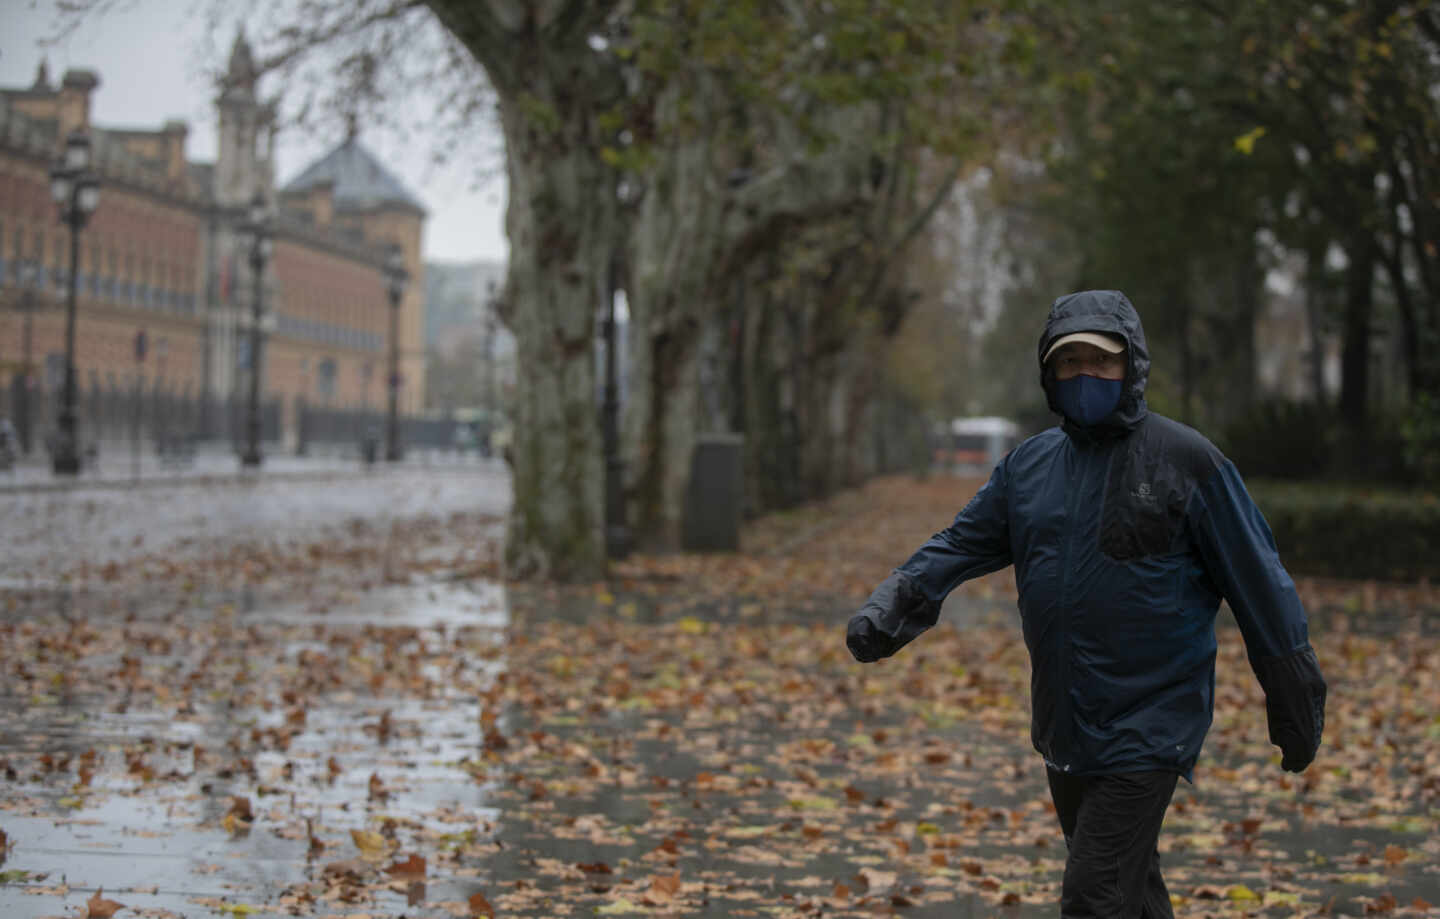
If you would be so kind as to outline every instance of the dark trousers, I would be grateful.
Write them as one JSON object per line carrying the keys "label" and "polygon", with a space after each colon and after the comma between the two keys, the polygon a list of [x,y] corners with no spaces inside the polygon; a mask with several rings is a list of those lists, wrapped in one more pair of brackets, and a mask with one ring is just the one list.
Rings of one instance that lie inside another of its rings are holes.
{"label": "dark trousers", "polygon": [[1143,772],[1071,777],[1047,769],[1051,792],[1068,848],[1061,903],[1061,919],[1173,919],[1172,907],[1160,871],[1157,842],[1163,819],[1179,777],[1173,772]]}

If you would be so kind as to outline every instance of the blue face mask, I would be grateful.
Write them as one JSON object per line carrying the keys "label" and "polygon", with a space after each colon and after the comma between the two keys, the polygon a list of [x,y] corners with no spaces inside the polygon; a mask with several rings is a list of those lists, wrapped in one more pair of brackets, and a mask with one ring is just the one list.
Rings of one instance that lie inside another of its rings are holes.
{"label": "blue face mask", "polygon": [[1109,380],[1087,375],[1079,375],[1065,380],[1058,380],[1055,384],[1056,401],[1066,417],[1083,426],[1094,425],[1110,414],[1117,406],[1122,392],[1123,380]]}

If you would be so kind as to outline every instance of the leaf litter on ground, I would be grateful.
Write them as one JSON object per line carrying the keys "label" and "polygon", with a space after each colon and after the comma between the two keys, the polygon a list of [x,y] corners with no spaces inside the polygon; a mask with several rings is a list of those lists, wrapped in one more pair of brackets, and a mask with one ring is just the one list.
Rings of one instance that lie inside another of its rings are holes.
{"label": "leaf litter on ground", "polygon": [[[963,898],[1016,915],[1050,915],[1065,857],[1039,760],[1028,747],[1028,662],[1014,612],[1014,581],[1000,572],[957,590],[941,625],[889,662],[862,668],[843,649],[843,622],[876,582],[964,505],[977,480],[885,478],[813,506],[748,522],[739,554],[630,557],[598,585],[509,585],[511,620],[503,636],[479,628],[251,623],[231,604],[206,607],[206,596],[242,585],[270,596],[298,596],[318,612],[345,609],[381,557],[371,532],[306,549],[257,550],[212,566],[149,564],[77,575],[79,608],[59,616],[34,597],[12,603],[0,634],[10,687],[32,713],[71,699],[119,715],[156,715],[204,724],[220,734],[205,744],[143,737],[78,754],[43,743],[5,750],[0,766],[10,813],[48,812],[41,790],[60,789],[82,805],[111,795],[177,802],[213,785],[230,836],[259,831],[295,841],[297,883],[282,890],[237,891],[237,898],[307,916],[409,907],[408,915],[690,914],[731,915],[940,915]],[[1332,686],[1326,743],[1316,764],[1302,777],[1281,773],[1238,634],[1223,615],[1215,723],[1193,787],[1181,783],[1161,845],[1178,916],[1299,915],[1350,908],[1401,915],[1433,914],[1440,852],[1440,640],[1423,626],[1440,606],[1433,587],[1297,579],[1318,624],[1314,640]],[[415,807],[424,792],[396,739],[424,735],[400,700],[478,699],[472,754],[459,763],[501,815],[491,822],[454,807]],[[418,582],[437,571],[494,571],[496,521],[460,517],[404,526],[387,538],[388,575]],[[317,743],[328,707],[375,699],[351,749]],[[355,793],[342,810],[305,803],[349,778]],[[449,527],[470,542],[462,553],[435,535]],[[407,805],[420,819],[394,819]]]}

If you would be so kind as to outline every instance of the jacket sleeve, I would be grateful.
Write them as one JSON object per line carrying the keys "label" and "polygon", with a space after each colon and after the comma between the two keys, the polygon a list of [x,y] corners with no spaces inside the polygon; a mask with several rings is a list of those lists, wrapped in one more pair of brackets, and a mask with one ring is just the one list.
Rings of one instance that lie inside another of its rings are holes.
{"label": "jacket sleeve", "polygon": [[961,582],[1003,568],[1011,562],[1006,489],[1006,461],[999,463],[990,478],[949,526],[923,544],[877,588],[858,614],[873,623],[882,656],[889,656],[937,623],[943,599]]}
{"label": "jacket sleeve", "polygon": [[1285,751],[1285,768],[1308,764],[1318,748],[1323,728],[1327,687],[1309,640],[1307,618],[1293,582],[1281,563],[1271,531],[1232,463],[1224,459],[1217,470],[1198,488],[1191,518],[1197,545],[1210,578],[1228,602],[1244,638],[1249,660],[1266,696],[1271,739]]}

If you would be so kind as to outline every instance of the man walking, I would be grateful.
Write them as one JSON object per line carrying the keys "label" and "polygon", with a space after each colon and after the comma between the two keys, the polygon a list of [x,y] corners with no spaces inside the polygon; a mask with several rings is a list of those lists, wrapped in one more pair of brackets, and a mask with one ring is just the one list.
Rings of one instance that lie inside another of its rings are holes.
{"label": "man walking", "polygon": [[1119,291],[1082,291],[1055,300],[1039,343],[1040,382],[1063,423],[1023,442],[1008,455],[949,527],[936,534],[879,585],[847,627],[847,645],[857,660],[867,663],[888,657],[936,623],[943,600],[961,582],[1014,564],[1023,632],[1032,663],[1032,742],[1046,763],[1051,792],[1068,848],[1061,903],[1062,919],[1174,916],[1158,862],[1157,839],[1178,775],[1190,779],[1212,717],[1216,642],[1213,625],[1221,598],[1228,601],[1242,633],[1252,667],[1265,693],[1270,740],[1282,749],[1282,768],[1299,773],[1315,758],[1323,727],[1326,686],[1308,639],[1307,618],[1267,527],[1234,466],[1199,432],[1148,410],[1144,398],[1150,363],[1139,314]]}

